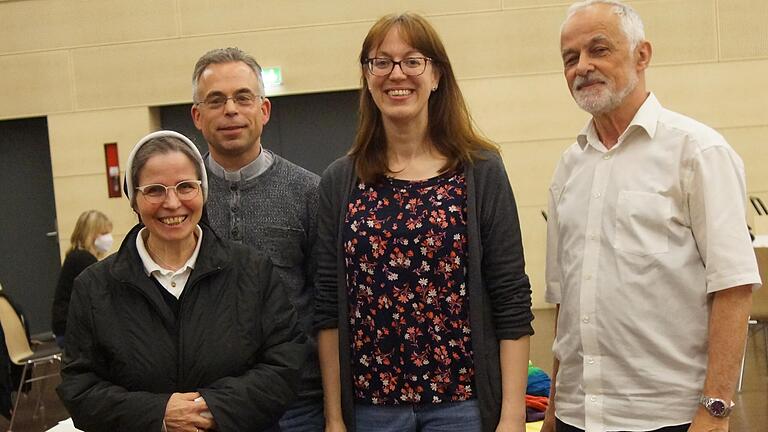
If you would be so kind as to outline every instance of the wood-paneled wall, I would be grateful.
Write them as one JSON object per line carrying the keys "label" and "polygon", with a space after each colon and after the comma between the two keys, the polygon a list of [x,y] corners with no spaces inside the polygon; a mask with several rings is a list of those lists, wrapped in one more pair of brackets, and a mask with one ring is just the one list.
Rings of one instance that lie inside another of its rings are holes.
{"label": "wood-paneled wall", "polygon": [[[191,101],[190,77],[193,64],[202,53],[214,47],[238,46],[254,55],[263,66],[282,66],[285,84],[271,95],[354,89],[360,85],[356,57],[364,34],[376,18],[386,13],[409,10],[426,14],[442,36],[471,109],[480,129],[501,145],[511,181],[517,195],[535,306],[543,306],[545,227],[539,211],[546,207],[546,187],[559,156],[588,118],[571,100],[562,76],[559,52],[559,28],[569,2],[549,0],[432,0],[391,1],[237,0],[218,2],[207,0],[0,0],[0,119],[48,115],[54,181],[62,251],[68,247],[67,239],[78,214],[89,207],[107,211],[114,220],[118,241],[136,220],[124,199],[107,199],[104,181],[103,142],[118,142],[122,164],[135,140],[160,126],[155,106]],[[720,129],[745,160],[750,193],[768,194],[768,50],[768,3],[764,0],[639,0],[630,2],[644,18],[647,36],[654,46],[654,57],[648,75],[649,87],[666,106]]]}

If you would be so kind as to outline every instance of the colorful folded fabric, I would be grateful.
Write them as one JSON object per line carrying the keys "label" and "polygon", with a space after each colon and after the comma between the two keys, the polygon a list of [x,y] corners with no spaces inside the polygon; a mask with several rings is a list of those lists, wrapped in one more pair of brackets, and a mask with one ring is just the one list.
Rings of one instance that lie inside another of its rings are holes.
{"label": "colorful folded fabric", "polygon": [[532,408],[527,407],[526,410],[526,421],[527,423],[540,421],[544,419],[545,415],[545,412],[536,410]]}
{"label": "colorful folded fabric", "polygon": [[534,366],[529,360],[528,371],[527,394],[537,396],[549,396],[550,392],[551,382],[550,377],[541,369]]}
{"label": "colorful folded fabric", "polygon": [[545,411],[548,405],[548,397],[526,395],[525,399],[526,403],[526,408],[530,408],[534,409],[538,411]]}

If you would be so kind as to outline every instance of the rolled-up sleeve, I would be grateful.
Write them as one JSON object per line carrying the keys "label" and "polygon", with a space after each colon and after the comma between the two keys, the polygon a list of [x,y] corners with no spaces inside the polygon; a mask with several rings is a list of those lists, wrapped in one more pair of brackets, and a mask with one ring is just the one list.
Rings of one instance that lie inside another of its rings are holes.
{"label": "rolled-up sleeve", "polygon": [[755,256],[746,226],[746,187],[743,163],[739,157],[728,145],[700,145],[701,150],[695,154],[692,161],[687,190],[691,226],[698,249],[706,269],[707,289],[709,293],[751,283],[755,289],[760,286]]}

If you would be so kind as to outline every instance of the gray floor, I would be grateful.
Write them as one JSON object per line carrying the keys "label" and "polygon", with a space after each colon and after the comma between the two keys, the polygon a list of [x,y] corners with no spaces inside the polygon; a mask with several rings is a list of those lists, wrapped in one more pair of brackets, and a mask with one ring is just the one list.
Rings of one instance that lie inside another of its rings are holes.
{"label": "gray floor", "polygon": [[[768,432],[768,364],[766,364],[765,349],[762,334],[755,334],[750,337],[747,351],[746,370],[743,391],[734,398],[737,405],[731,419],[731,432]],[[44,409],[33,419],[31,415],[39,386],[34,387],[28,396],[22,399],[19,409],[19,416],[13,431],[20,432],[30,432],[45,431],[69,416],[53,390],[58,383],[58,378],[43,381],[43,393]],[[554,311],[550,309],[535,311],[536,317],[534,324],[536,334],[532,340],[531,357],[533,363],[551,374],[551,347],[553,335]],[[0,430],[6,430],[9,422],[0,416]]]}

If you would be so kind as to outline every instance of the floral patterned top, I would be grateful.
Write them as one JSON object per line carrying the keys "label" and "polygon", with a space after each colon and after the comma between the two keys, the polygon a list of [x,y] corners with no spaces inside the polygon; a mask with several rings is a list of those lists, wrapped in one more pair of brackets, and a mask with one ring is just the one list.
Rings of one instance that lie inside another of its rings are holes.
{"label": "floral patterned top", "polygon": [[350,196],[343,235],[349,306],[353,380],[356,399],[362,403],[385,405],[451,402],[474,398],[473,385],[474,370],[469,317],[469,298],[465,288],[467,270],[466,184],[463,170],[456,170],[427,180],[417,181],[386,179],[375,185],[360,183]]}

